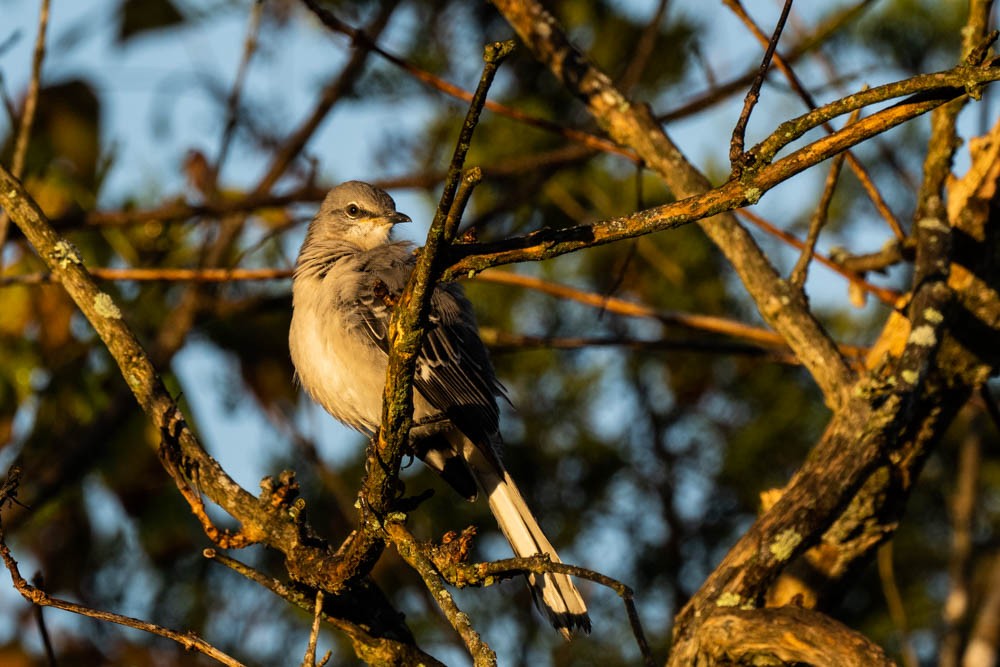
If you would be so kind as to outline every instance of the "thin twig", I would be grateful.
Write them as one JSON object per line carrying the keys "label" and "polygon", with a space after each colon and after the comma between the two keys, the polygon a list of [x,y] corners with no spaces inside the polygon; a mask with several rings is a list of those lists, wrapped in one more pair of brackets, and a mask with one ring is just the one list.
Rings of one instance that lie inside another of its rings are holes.
{"label": "thin twig", "polygon": [[[528,573],[541,574],[552,573],[563,574],[591,581],[611,589],[622,599],[630,625],[646,666],[650,667],[654,664],[650,648],[643,629],[634,600],[634,592],[632,588],[618,580],[597,571],[582,567],[565,563],[552,561],[547,554],[538,554],[533,556],[512,558],[482,563],[451,563],[455,570],[447,572],[455,585],[489,585],[497,580],[508,579]],[[415,542],[411,543],[418,549],[422,550],[421,544]]]}
{"label": "thin twig", "polygon": [[[897,239],[905,239],[905,234],[899,221],[891,210],[874,183],[868,171],[852,152],[848,151],[846,159],[851,170],[858,178],[868,196],[880,214],[893,231]],[[785,76],[792,88],[809,109],[816,109],[818,105],[814,97],[806,88],[792,68],[789,59],[783,58],[780,53],[774,53],[774,63],[778,70]],[[765,45],[769,44],[769,38],[750,16],[741,5],[727,3],[760,42]],[[829,133],[835,132],[833,128],[828,122],[823,124],[824,129]]]}
{"label": "thin twig", "polygon": [[[713,81],[706,63],[704,67],[708,73],[709,89],[699,94],[680,106],[663,113],[657,114],[656,119],[663,124],[689,117],[712,106],[728,97],[744,90],[753,80],[757,70],[752,70],[722,83],[717,84]],[[783,60],[788,63],[794,63],[827,41],[856,18],[868,7],[875,4],[875,0],[860,0],[856,3],[831,15],[814,31],[788,50]],[[694,55],[698,60],[702,60],[701,51],[696,51]],[[768,38],[764,36],[763,41],[765,44]]]}
{"label": "thin twig", "polygon": [[878,251],[853,255],[842,249],[831,250],[830,261],[851,273],[862,275],[868,272],[886,273],[886,269],[904,261],[912,261],[914,257],[914,247],[912,243],[903,243],[893,238]]}
{"label": "thin twig", "polygon": [[386,530],[401,557],[420,575],[431,595],[452,626],[462,639],[471,656],[476,667],[496,667],[496,654],[481,637],[472,625],[468,616],[459,609],[452,596],[443,584],[439,573],[433,562],[424,552],[421,546],[409,531],[399,521],[390,521],[385,526]]}
{"label": "thin twig", "polygon": [[[39,605],[34,605],[34,613],[48,663],[49,667],[57,667],[58,662],[55,653],[45,621],[43,611],[43,607]],[[32,583],[35,587],[43,588],[43,578],[41,572],[37,572],[33,578]]]}
{"label": "thin twig", "polygon": [[306,652],[302,662],[302,667],[316,667],[316,653],[323,607],[323,601],[324,595],[322,590],[316,590],[314,614],[309,640]]}
{"label": "thin twig", "polygon": [[453,204],[450,208],[445,224],[444,239],[446,243],[451,243],[455,238],[463,214],[474,189],[481,181],[483,177],[483,170],[479,167],[472,167],[462,175]]}
{"label": "thin twig", "polygon": [[[362,45],[425,84],[438,91],[467,103],[471,103],[473,94],[379,47],[374,38],[364,31],[352,27],[342,21],[314,0],[303,0],[304,4],[330,29],[350,37],[353,43]],[[549,132],[598,151],[620,155],[634,161],[634,154],[606,139],[544,119],[536,117],[519,110],[488,99],[485,103],[486,109],[527,125]]]}
{"label": "thin twig", "polygon": [[572,350],[596,347],[617,347],[635,351],[678,351],[716,355],[741,355],[764,358],[765,360],[791,365],[800,365],[792,354],[754,345],[710,340],[702,338],[677,340],[669,338],[648,340],[616,336],[583,336],[577,337],[543,336],[513,333],[492,328],[480,326],[481,339],[494,351],[502,353],[507,350],[530,348],[539,348],[565,350]]}
{"label": "thin twig", "polygon": [[[213,646],[192,632],[179,632],[142,620],[109,612],[98,610],[50,596],[42,589],[29,583],[20,573],[17,563],[6,544],[3,526],[0,522],[0,556],[8,569],[15,589],[29,602],[40,607],[49,606],[92,618],[129,627],[170,639],[182,645],[185,649],[199,652],[223,664],[232,667],[243,667],[241,663]],[[7,479],[0,494],[0,507],[16,493],[20,470],[13,468],[8,471]]]}
{"label": "thin twig", "polygon": [[[649,306],[599,294],[525,275],[505,271],[489,270],[477,275],[477,279],[498,284],[513,285],[536,290],[560,298],[570,299],[597,308],[603,308],[610,312],[622,315],[655,319],[665,324],[680,326],[694,330],[720,334],[749,341],[774,349],[783,349],[786,344],[783,338],[774,332],[733,320],[716,316],[658,310]],[[844,345],[840,349],[845,355],[854,356],[862,353],[862,348]]]}
{"label": "thin twig", "polygon": [[[790,275],[789,281],[792,285],[801,290],[804,286],[808,275],[808,267],[812,260],[820,233],[828,218],[829,210],[847,152],[834,156],[827,176],[822,195],[812,215],[804,247]],[[853,111],[846,124],[854,123],[860,115],[860,109]]]}
{"label": "thin twig", "polygon": [[[265,173],[258,182],[253,191],[258,197],[268,193],[286,171],[288,167],[301,152],[337,102],[350,93],[354,83],[361,74],[371,50],[371,44],[357,40],[352,40],[354,51],[336,78],[323,89],[318,102],[312,113],[302,123],[285,141]],[[375,36],[380,34],[398,5],[398,0],[380,3],[375,17],[368,26],[368,30]]]}
{"label": "thin twig", "polygon": [[226,124],[223,131],[218,154],[212,168],[210,183],[214,192],[218,190],[218,178],[226,159],[237,124],[239,116],[240,101],[245,84],[250,63],[257,50],[259,31],[264,4],[263,0],[255,0],[250,12],[250,16],[245,39],[242,57],[227,100],[227,113]]}
{"label": "thin twig", "polygon": [[[15,147],[10,171],[18,180],[23,176],[24,166],[35,116],[40,87],[41,72],[45,54],[47,27],[51,0],[41,0],[37,35],[34,50],[31,76],[15,143]],[[3,250],[6,243],[9,228],[10,216],[8,211],[4,210],[0,212],[0,272],[3,268]]]}
{"label": "thin twig", "polygon": [[[780,15],[768,44],[754,80],[745,98],[742,110],[732,134],[730,150],[730,157],[733,178],[738,178],[742,171],[742,159],[744,152],[745,134],[751,113],[759,98],[759,93],[769,68],[792,4],[792,0],[785,0]],[[722,0],[728,7],[740,6],[740,0]]]}
{"label": "thin twig", "polygon": [[654,52],[658,35],[660,34],[661,24],[669,4],[669,0],[659,0],[657,7],[635,44],[630,60],[616,83],[623,91],[629,91],[638,84]]}
{"label": "thin twig", "polygon": [[[825,266],[844,277],[852,284],[873,295],[887,306],[894,307],[897,302],[902,295],[897,291],[879,286],[869,282],[856,273],[843,267],[840,263],[819,253],[815,253],[813,257]],[[780,239],[786,243],[800,250],[804,250],[805,244],[797,238],[774,225],[761,216],[748,209],[742,209],[737,213],[764,231]]]}
{"label": "thin twig", "polygon": [[[91,274],[95,279],[111,281],[156,282],[180,282],[213,283],[247,281],[262,281],[290,279],[293,273],[293,269],[276,269],[272,268],[252,269],[228,268],[172,268],[168,267],[154,268],[117,268],[95,267],[90,269]],[[42,272],[0,277],[0,287],[12,285],[27,285],[51,283],[53,279],[50,273]]]}

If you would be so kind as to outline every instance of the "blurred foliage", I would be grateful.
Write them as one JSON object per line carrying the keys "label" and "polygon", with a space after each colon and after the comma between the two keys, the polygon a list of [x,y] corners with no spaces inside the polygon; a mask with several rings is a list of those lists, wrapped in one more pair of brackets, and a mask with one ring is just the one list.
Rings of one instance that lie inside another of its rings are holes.
{"label": "blurred foliage", "polygon": [[[673,342],[680,348],[617,345],[568,350],[539,346],[496,349],[493,359],[514,403],[504,414],[505,460],[565,560],[603,571],[634,587],[658,659],[667,654],[670,618],[754,517],[761,492],[785,484],[823,428],[828,413],[805,371],[772,358],[683,348],[724,339],[617,315],[523,289],[473,281],[466,286],[484,325],[515,334]],[[157,435],[141,417],[116,369],[58,286],[0,286],[0,457],[24,465],[23,507],[4,510],[15,554],[27,569],[43,571],[49,591],[198,634],[254,664],[291,664],[306,646],[308,616],[199,555],[208,542],[156,458]],[[217,369],[219,406],[184,406],[212,449],[243,452],[248,443],[212,441],[210,425],[252,409],[274,422],[266,470],[296,469],[314,526],[333,542],[352,529],[355,488],[362,475],[361,438],[347,436],[335,458],[305,435],[327,421],[294,388],[286,341],[290,309],[288,284],[196,285],[162,282],[106,284],[177,394],[186,395],[173,366],[177,352],[197,346]],[[656,178],[615,157],[586,154],[556,164],[543,161],[564,139],[489,112],[478,129],[469,163],[519,165],[477,188],[466,223],[483,240],[621,215],[671,198]],[[693,226],[591,250],[515,270],[660,309],[757,320],[752,304],[713,245]],[[28,154],[26,183],[50,217],[71,221],[96,207],[108,171],[136,164],[128,146],[114,146],[107,110],[114,88],[95,73],[76,69],[72,79],[44,83]],[[238,220],[201,217],[110,227],[67,226],[67,234],[90,266],[176,267],[204,265],[227,226],[236,225],[235,241],[216,251],[218,265],[288,266],[302,230],[273,212]],[[565,644],[534,614],[524,587],[515,582],[484,590],[457,592],[458,600],[508,665],[636,665],[637,655],[620,601],[605,589],[584,585],[595,618],[593,637]],[[896,68],[913,73],[955,58],[965,3],[894,0],[878,3],[813,55],[869,82]],[[895,565],[911,630],[923,637],[921,657],[930,662],[938,645],[950,530],[947,506],[956,472],[955,447],[972,423],[963,419],[932,459],[896,538]],[[373,56],[353,99],[426,113],[418,133],[394,126],[365,139],[387,175],[439,173],[446,164],[465,108]],[[638,98],[680,102],[705,89],[705,68],[734,75],[756,68],[760,49],[749,36],[713,63],[719,7],[705,5],[669,12],[654,29],[651,56],[633,89]],[[478,75],[481,44],[512,34],[488,4],[413,0],[401,3],[392,50],[413,64],[470,88]],[[653,6],[598,0],[565,0],[549,6],[604,70],[618,77],[629,67]],[[60,666],[208,664],[169,643],[63,616],[56,637]],[[187,41],[208,23],[248,13],[250,2],[212,2],[196,11],[169,0],[128,0],[112,4],[120,52],[141,36]],[[418,463],[404,472],[409,491],[436,490],[411,520],[415,533],[428,540],[473,523],[480,528],[476,558],[507,556],[484,503],[463,503]],[[583,107],[522,49],[502,70],[494,97],[526,113],[596,132]],[[461,663],[461,646],[414,573],[388,552],[373,575],[404,611],[423,647],[450,663]],[[898,216],[911,213],[927,125],[915,122],[858,150]],[[823,242],[868,252],[889,236],[854,178],[844,172]],[[843,281],[816,267],[810,284],[829,329],[852,344],[870,341],[886,310],[850,308]],[[899,650],[899,629],[890,621],[873,566],[847,584],[836,614],[892,650]],[[260,59],[273,58],[297,34],[322,30],[295,2],[266,3]],[[244,99],[236,140],[240,153],[266,165],[273,141],[254,132],[289,93],[278,80],[269,88],[275,99]],[[42,664],[30,609],[5,597],[0,614],[17,633],[0,636],[0,664]],[[975,544],[978,569],[996,542],[1000,466],[984,460]],[[802,185],[793,206],[767,199],[762,207],[778,225],[801,234],[819,190]],[[8,275],[39,271],[40,265],[15,232],[3,264]],[[723,115],[678,130],[705,132],[705,140],[728,145],[730,106]],[[270,575],[284,575],[277,555],[255,547],[235,555]],[[376,3],[344,0],[326,4],[337,15],[360,24]],[[225,124],[224,82],[202,83],[220,130]],[[123,208],[154,206],[155,183],[118,195]],[[345,638],[329,632],[320,643],[335,646],[334,664],[354,664]],[[788,267],[796,254],[763,238],[778,265]],[[764,95],[780,97],[784,110],[800,107],[777,82]],[[341,168],[334,153],[314,154],[322,173]],[[9,164],[14,136],[7,135],[0,157]],[[226,196],[244,184],[221,183]],[[338,37],[320,59],[346,43]],[[901,286],[899,271],[882,282]],[[177,340],[163,334],[181,326]]]}

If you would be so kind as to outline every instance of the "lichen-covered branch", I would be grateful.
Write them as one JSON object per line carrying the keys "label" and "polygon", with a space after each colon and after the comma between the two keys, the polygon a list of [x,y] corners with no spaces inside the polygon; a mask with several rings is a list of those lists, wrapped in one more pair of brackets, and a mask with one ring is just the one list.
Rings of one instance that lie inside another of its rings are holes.
{"label": "lichen-covered branch", "polygon": [[367,475],[359,492],[361,525],[348,540],[342,557],[356,575],[366,575],[384,548],[384,523],[400,494],[398,473],[412,423],[413,379],[427,321],[430,301],[440,270],[441,252],[447,245],[446,233],[448,221],[459,187],[465,158],[489,88],[500,64],[513,48],[513,42],[488,44],[484,54],[485,64],[481,78],[458,139],[439,204],[419,259],[394,311],[389,326],[390,349],[384,394],[381,427],[366,451]]}
{"label": "lichen-covered branch", "polygon": [[[807,115],[773,133],[771,142],[751,150],[759,162],[749,165],[744,177],[713,190],[704,175],[689,163],[645,106],[633,103],[614,87],[609,78],[570,43],[559,23],[534,0],[494,0],[495,5],[534,54],[581,101],[610,136],[623,145],[633,148],[649,167],[657,171],[682,201],[597,225],[553,232],[545,231],[505,244],[460,251],[468,255],[477,254],[490,258],[466,256],[452,267],[452,274],[481,270],[486,265],[546,258],[581,248],[660,230],[695,221],[726,255],[769,324],[782,334],[823,391],[827,403],[835,409],[844,406],[854,375],[806,304],[805,299],[780,278],[771,263],[746,230],[730,215],[716,215],[757,201],[765,191],[793,175],[877,133],[923,113],[983,83],[1000,78],[1000,68],[962,66],[951,73],[889,89],[873,89]],[[874,102],[928,89],[940,90],[942,99],[916,100],[883,111],[772,164],[766,164],[774,153],[793,139],[787,133],[803,132],[830,118]]]}
{"label": "lichen-covered branch", "polygon": [[[177,480],[179,484],[190,484],[241,523],[240,533],[246,540],[266,543],[284,554],[289,574],[307,584],[350,598],[356,591],[344,589],[345,573],[343,561],[333,550],[311,535],[311,529],[283,505],[256,498],[233,481],[212,457],[208,455],[186,423],[180,410],[166,389],[144,349],[125,321],[125,316],[110,295],[101,291],[88,273],[76,248],[53,230],[36,203],[7,169],[0,165],[0,205],[8,212],[52,273],[60,282],[94,328],[116,362],[129,388],[152,423],[161,431],[166,447],[183,463],[176,469],[191,477]],[[390,639],[388,650],[405,647],[412,639],[396,612],[371,596],[363,598],[371,604],[358,603],[346,606],[352,613],[365,615],[369,633]]]}
{"label": "lichen-covered branch", "polygon": [[886,656],[885,652],[862,635],[820,613],[795,607],[783,607],[757,610],[727,609],[714,614],[704,625],[696,664],[707,667],[717,665],[807,665],[821,667],[891,667],[896,664]]}

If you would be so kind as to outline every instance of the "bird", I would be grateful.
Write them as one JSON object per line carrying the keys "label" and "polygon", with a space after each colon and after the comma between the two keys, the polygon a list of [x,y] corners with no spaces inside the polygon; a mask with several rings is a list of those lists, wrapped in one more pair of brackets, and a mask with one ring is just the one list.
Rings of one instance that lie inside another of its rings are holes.
{"label": "bird", "polygon": [[[397,211],[395,202],[386,191],[361,181],[347,181],[330,190],[310,223],[294,268],[289,346],[297,380],[308,396],[340,422],[372,438],[380,425],[389,351],[388,327],[396,297],[401,294],[415,265],[414,244],[393,239],[391,233],[396,224],[412,222],[409,216]],[[481,489],[500,528],[518,558],[546,554],[554,562],[561,562],[503,463],[497,397],[506,397],[481,339],[471,305],[458,284],[437,284],[430,299],[429,327],[418,355],[414,380],[412,445],[416,456],[435,471],[464,498],[474,501]],[[527,574],[528,584],[535,604],[567,640],[578,630],[589,634],[591,626],[585,602],[569,575],[558,573]]]}

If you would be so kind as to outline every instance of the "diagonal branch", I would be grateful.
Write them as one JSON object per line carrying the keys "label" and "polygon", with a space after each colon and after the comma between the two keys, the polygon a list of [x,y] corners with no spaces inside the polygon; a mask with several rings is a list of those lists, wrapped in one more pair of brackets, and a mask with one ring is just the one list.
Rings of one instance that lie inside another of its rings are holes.
{"label": "diagonal branch", "polygon": [[[39,587],[30,583],[21,575],[18,565],[6,543],[4,525],[0,521],[0,556],[9,572],[15,589],[40,611],[42,607],[52,607],[101,621],[114,623],[163,637],[179,643],[188,651],[196,651],[230,667],[244,667],[242,663],[223,652],[192,632],[180,632],[152,623],[135,618],[92,608],[51,596]],[[8,470],[7,478],[0,488],[0,510],[8,500],[16,502],[16,496],[21,470],[15,466]],[[52,658],[51,648],[43,625],[42,630],[46,648],[51,664],[55,664]]]}
{"label": "diagonal branch", "polygon": [[[768,71],[792,4],[792,0],[785,0],[783,5],[782,10],[771,37],[767,42],[764,55],[753,82],[745,97],[742,111],[733,130],[729,154],[733,177],[738,179],[742,172],[742,159],[744,155],[745,134],[751,113],[758,101],[760,91]],[[739,0],[723,0],[726,5],[742,8]]]}
{"label": "diagonal branch", "polygon": [[[50,0],[42,0],[39,13],[38,33],[36,39],[32,65],[32,72],[21,118],[16,137],[12,165],[12,173],[18,178],[22,177],[40,89],[41,70],[45,55],[46,41],[46,36],[50,7]],[[3,270],[3,250],[6,243],[9,228],[10,216],[6,211],[1,211],[0,216],[0,270]]]}
{"label": "diagonal branch", "polygon": [[[862,185],[866,193],[878,211],[886,221],[898,239],[906,238],[899,221],[893,213],[879,191],[874,184],[867,170],[852,152],[847,152],[846,157],[847,163]],[[818,104],[795,73],[789,60],[782,57],[781,53],[775,53],[774,60],[776,68],[783,73],[793,89],[810,109],[815,109]],[[761,43],[767,45],[769,41],[766,35],[746,12],[742,5],[731,0],[727,0],[727,4],[749,28]],[[822,125],[828,133],[835,131],[827,122]]]}
{"label": "diagonal branch", "polygon": [[367,475],[359,492],[361,528],[353,533],[342,550],[355,575],[367,573],[384,549],[384,522],[392,510],[399,494],[398,473],[412,423],[413,379],[427,321],[431,297],[440,272],[441,252],[448,244],[446,237],[449,216],[456,201],[465,158],[489,88],[500,64],[513,49],[513,42],[497,42],[485,47],[483,73],[462,127],[447,175],[443,192],[424,247],[389,324],[390,351],[383,400],[381,428],[366,452]]}
{"label": "diagonal branch", "polygon": [[[583,102],[602,127],[619,143],[631,147],[648,166],[658,172],[678,197],[695,197],[710,190],[710,183],[682,154],[665,133],[645,106],[635,104],[614,87],[611,80],[570,43],[558,22],[534,0],[494,0],[495,5],[538,59]],[[730,261],[766,321],[782,335],[818,383],[828,404],[835,409],[846,403],[848,390],[853,380],[853,373],[826,332],[810,311],[804,299],[788,287],[745,228],[730,214],[709,219],[704,216],[733,208],[706,206],[698,223]],[[755,202],[767,187],[768,179],[763,176],[766,168],[750,171],[751,183],[747,183],[747,202]],[[784,180],[806,167],[802,158],[816,158],[815,154],[799,154],[784,164],[791,169],[771,171],[769,176]],[[962,70],[962,88],[969,83],[968,72]],[[728,188],[741,189],[732,182],[719,189],[718,193]],[[1000,78],[1000,73],[987,71],[989,77]]]}
{"label": "diagonal branch", "polygon": [[[338,594],[348,600],[357,595],[353,605],[345,605],[345,613],[370,614],[363,619],[368,634],[387,639],[381,643],[386,655],[401,654],[412,648],[413,640],[397,613],[362,588],[350,589],[344,587],[347,572],[353,572],[334,551],[313,536],[312,529],[280,503],[271,503],[269,498],[258,499],[239,486],[205,450],[187,424],[180,409],[163,384],[152,362],[111,297],[98,289],[74,246],[57,235],[36,203],[7,169],[0,165],[0,203],[83,313],[116,362],[129,388],[152,423],[162,432],[165,448],[173,451],[183,464],[178,469],[189,479],[177,479],[178,484],[194,484],[199,491],[241,523],[241,534],[246,540],[263,542],[284,554],[286,567],[292,577],[314,587]],[[365,646],[355,638],[355,651],[365,650]]]}

